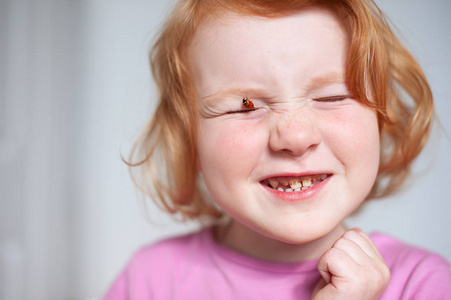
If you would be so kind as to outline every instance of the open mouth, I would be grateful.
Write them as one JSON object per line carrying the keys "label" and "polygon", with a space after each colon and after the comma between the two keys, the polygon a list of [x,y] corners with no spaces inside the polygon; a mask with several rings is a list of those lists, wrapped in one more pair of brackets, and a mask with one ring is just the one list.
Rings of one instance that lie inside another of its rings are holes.
{"label": "open mouth", "polygon": [[320,174],[316,175],[297,177],[274,177],[263,180],[261,183],[266,186],[272,189],[283,192],[295,192],[304,190],[308,189],[321,182],[327,179],[330,176],[327,174]]}

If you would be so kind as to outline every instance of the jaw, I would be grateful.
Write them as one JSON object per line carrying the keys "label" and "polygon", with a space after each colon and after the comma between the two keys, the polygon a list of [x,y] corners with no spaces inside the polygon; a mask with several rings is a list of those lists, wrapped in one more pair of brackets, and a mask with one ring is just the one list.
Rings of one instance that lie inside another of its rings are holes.
{"label": "jaw", "polygon": [[318,236],[313,237],[303,236],[301,232],[295,237],[286,237],[286,239],[274,238],[253,230],[247,226],[242,224],[237,221],[232,219],[224,235],[224,239],[219,241],[225,245],[242,253],[265,260],[283,262],[296,262],[312,260],[320,257],[325,251],[329,249],[338,238],[344,233],[346,229],[341,223],[332,230]]}

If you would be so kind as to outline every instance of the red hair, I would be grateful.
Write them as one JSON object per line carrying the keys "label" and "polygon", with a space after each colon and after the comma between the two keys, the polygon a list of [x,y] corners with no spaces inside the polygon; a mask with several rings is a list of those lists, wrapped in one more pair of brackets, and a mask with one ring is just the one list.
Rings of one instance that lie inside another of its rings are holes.
{"label": "red hair", "polygon": [[409,173],[411,164],[421,151],[429,136],[433,106],[431,90],[419,65],[392,32],[384,16],[372,0],[290,0],[182,0],[177,5],[165,24],[150,54],[152,71],[160,93],[155,114],[143,130],[132,150],[130,158],[132,171],[139,170],[139,175],[132,175],[138,187],[170,213],[179,213],[188,218],[210,217],[217,218],[222,214],[211,201],[206,199],[206,194],[202,189],[196,166],[197,153],[196,144],[198,121],[198,111],[196,98],[186,60],[187,50],[198,28],[207,17],[218,17],[228,12],[245,15],[275,18],[310,5],[322,5],[336,12],[347,26],[350,36],[347,75],[350,91],[359,100],[377,111],[381,140],[381,157],[378,175],[368,198],[387,196],[399,188]]}

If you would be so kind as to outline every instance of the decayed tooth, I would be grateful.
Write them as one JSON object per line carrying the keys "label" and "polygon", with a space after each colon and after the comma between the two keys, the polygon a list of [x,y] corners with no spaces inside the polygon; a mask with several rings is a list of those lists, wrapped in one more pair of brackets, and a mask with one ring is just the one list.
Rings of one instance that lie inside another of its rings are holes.
{"label": "decayed tooth", "polygon": [[325,174],[321,174],[320,176],[321,180],[325,180],[327,177],[327,175]]}
{"label": "decayed tooth", "polygon": [[290,181],[290,187],[294,190],[298,188],[302,187],[302,182],[299,180],[294,180]]}
{"label": "decayed tooth", "polygon": [[319,180],[320,178],[320,176],[319,175],[315,175],[314,177],[313,175],[312,182],[315,182]]}
{"label": "decayed tooth", "polygon": [[269,179],[269,183],[274,190],[278,185],[279,182],[275,179]]}
{"label": "decayed tooth", "polygon": [[303,187],[309,187],[312,183],[312,179],[310,178],[304,178],[303,180],[302,178],[302,183]]}
{"label": "decayed tooth", "polygon": [[288,182],[286,178],[280,177],[282,178],[278,178],[278,182],[282,185],[284,186],[288,186]]}

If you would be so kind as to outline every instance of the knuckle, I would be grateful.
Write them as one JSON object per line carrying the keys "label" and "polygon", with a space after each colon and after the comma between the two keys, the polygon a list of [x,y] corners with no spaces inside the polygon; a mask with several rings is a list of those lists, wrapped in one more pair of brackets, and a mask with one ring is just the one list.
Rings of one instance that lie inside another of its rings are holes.
{"label": "knuckle", "polygon": [[334,242],[332,249],[341,247],[343,244],[343,240],[345,239],[342,238],[338,239],[338,240]]}
{"label": "knuckle", "polygon": [[347,248],[345,247],[349,246],[350,240],[349,240],[345,237],[343,237],[339,239],[334,243],[333,248],[337,248],[342,249]]}
{"label": "knuckle", "polygon": [[382,264],[382,265],[375,269],[374,280],[375,289],[376,288],[384,288],[387,286],[390,279],[390,271],[388,267],[384,264]]}
{"label": "knuckle", "polygon": [[382,269],[382,275],[384,279],[387,283],[387,285],[391,277],[391,272],[389,268],[384,264],[383,268]]}
{"label": "knuckle", "polygon": [[343,235],[343,237],[350,239],[354,239],[359,236],[359,233],[354,230],[350,230],[346,231]]}
{"label": "knuckle", "polygon": [[334,259],[339,256],[341,252],[340,251],[339,249],[333,247],[333,248],[328,249],[323,255],[323,256],[325,260],[329,260]]}

